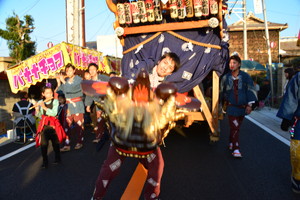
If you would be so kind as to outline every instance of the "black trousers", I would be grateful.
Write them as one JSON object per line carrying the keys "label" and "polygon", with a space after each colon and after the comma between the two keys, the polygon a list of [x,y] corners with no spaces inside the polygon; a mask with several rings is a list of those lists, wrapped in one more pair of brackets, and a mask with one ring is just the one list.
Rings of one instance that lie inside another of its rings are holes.
{"label": "black trousers", "polygon": [[55,155],[55,160],[56,162],[60,162],[61,160],[60,153],[60,149],[58,137],[55,130],[50,126],[44,126],[44,128],[41,134],[41,151],[43,159],[43,163],[46,164],[48,164],[48,159],[47,152],[48,148],[49,140],[51,140],[52,145]]}

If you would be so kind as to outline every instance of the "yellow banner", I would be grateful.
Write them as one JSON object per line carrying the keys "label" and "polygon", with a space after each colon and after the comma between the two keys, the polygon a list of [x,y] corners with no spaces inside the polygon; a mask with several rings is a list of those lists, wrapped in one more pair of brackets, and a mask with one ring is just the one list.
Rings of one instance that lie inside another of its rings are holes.
{"label": "yellow banner", "polygon": [[102,64],[102,53],[91,49],[84,48],[79,46],[66,43],[64,43],[71,58],[71,61],[74,66],[78,69],[82,70],[86,70],[88,68],[88,64],[91,63],[95,63],[99,66],[103,65]]}
{"label": "yellow banner", "polygon": [[17,92],[26,88],[30,87],[30,85],[35,85],[36,83],[55,75],[55,74],[60,72],[64,68],[65,64],[70,62],[70,58],[63,44],[59,44],[55,46],[36,55],[31,57],[24,61],[7,70],[7,74],[10,86],[13,93],[17,93]]}
{"label": "yellow banner", "polygon": [[34,56],[31,57],[7,70],[7,74],[12,93],[16,93],[19,91],[30,87],[30,85],[34,85],[38,82],[41,82],[43,79],[54,78],[55,74],[60,72],[63,68],[64,69],[66,64],[71,63],[78,69],[82,70],[86,70],[89,63],[96,63],[100,67],[101,71],[108,73],[110,72],[110,69],[106,67],[103,63],[102,53],[94,50],[83,48],[79,46],[74,45],[63,42],[59,44]]}

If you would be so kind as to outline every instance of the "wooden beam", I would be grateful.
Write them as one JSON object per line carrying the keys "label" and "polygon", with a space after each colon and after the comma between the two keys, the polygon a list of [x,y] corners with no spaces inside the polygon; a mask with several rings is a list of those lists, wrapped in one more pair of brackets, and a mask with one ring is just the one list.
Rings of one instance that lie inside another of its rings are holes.
{"label": "wooden beam", "polygon": [[188,127],[195,121],[204,121],[206,120],[203,113],[199,112],[188,112],[186,113],[185,114],[185,125],[183,126]]}
{"label": "wooden beam", "polygon": [[216,72],[217,71],[213,71],[212,78],[213,87],[212,92],[213,90],[212,99],[212,117],[215,125],[216,125],[215,129],[216,127],[217,132],[219,132],[218,129],[218,122],[219,108],[218,110],[219,102],[219,77]]}
{"label": "wooden beam", "polygon": [[[201,103],[201,107],[203,111],[203,113],[209,126],[211,130],[213,135],[217,135],[217,124],[215,124],[215,123],[209,108],[208,107],[204,97],[198,85],[197,86],[193,88],[194,93],[195,97],[199,99]],[[213,139],[214,141],[218,139],[216,138],[210,138]]]}

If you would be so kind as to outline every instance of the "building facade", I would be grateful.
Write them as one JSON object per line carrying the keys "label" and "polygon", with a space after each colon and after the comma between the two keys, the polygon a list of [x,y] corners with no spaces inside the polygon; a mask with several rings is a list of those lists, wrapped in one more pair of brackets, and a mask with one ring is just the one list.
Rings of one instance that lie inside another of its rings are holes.
{"label": "building facade", "polygon": [[[247,16],[246,20],[247,24],[247,47],[248,59],[256,61],[262,64],[268,64],[268,52],[265,31],[265,26],[263,20],[254,16],[254,14],[250,12]],[[228,30],[230,35],[229,46],[230,55],[235,52],[239,54],[242,60],[245,60],[244,53],[243,26],[243,21],[241,20],[237,22],[228,26]],[[270,41],[272,62],[276,63],[280,62],[280,51],[279,53],[280,45],[280,31],[284,30],[284,29],[288,28],[288,24],[283,24],[268,22],[269,36]]]}

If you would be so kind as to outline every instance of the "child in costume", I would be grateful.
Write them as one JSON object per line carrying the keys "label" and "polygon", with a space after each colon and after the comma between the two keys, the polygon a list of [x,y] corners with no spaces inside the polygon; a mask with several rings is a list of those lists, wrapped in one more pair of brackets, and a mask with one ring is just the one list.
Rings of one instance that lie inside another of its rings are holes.
{"label": "child in costume", "polygon": [[66,99],[64,94],[63,93],[59,93],[61,94],[58,94],[59,107],[58,108],[57,118],[59,119],[60,123],[62,126],[65,132],[66,132],[70,129],[69,128],[67,121],[67,115],[68,105],[66,103]]}
{"label": "child in costume", "polygon": [[[93,141],[94,143],[98,143],[101,139],[104,133],[105,129],[105,125],[104,121],[101,117],[101,112],[102,112],[97,106],[96,109],[96,114],[97,120],[95,124],[94,130],[96,134],[96,137]],[[92,81],[108,81],[110,77],[106,76],[107,75],[98,74],[98,65],[94,63],[90,63],[88,66],[88,71],[90,75]],[[92,103],[99,100],[100,99],[96,97],[86,96],[85,100],[86,110],[89,113],[91,113],[91,107]]]}
{"label": "child in costume", "polygon": [[253,81],[247,73],[240,70],[241,64],[241,60],[239,56],[234,55],[229,58],[229,67],[231,71],[223,76],[221,83],[222,101],[226,103],[230,129],[229,148],[232,152],[233,157],[238,158],[242,157],[240,150],[239,137],[239,133],[240,127],[246,114],[250,114],[252,110],[252,104],[254,104],[257,99],[255,93]]}
{"label": "child in costume", "polygon": [[60,149],[59,144],[65,139],[66,135],[59,121],[56,117],[58,109],[59,101],[53,98],[53,89],[49,85],[42,88],[42,92],[43,100],[39,101],[36,106],[36,115],[41,118],[41,120],[38,127],[36,141],[36,147],[41,146],[41,150],[43,161],[42,167],[47,169],[48,165],[48,158],[47,154],[49,141],[50,139],[55,153],[55,159],[54,163],[61,163]]}

